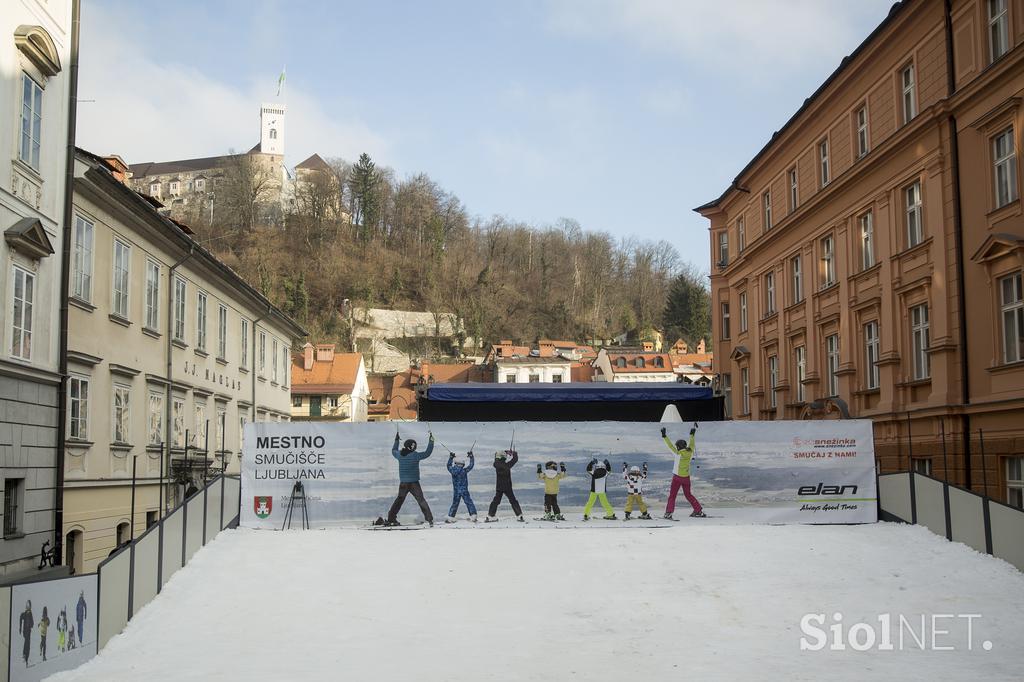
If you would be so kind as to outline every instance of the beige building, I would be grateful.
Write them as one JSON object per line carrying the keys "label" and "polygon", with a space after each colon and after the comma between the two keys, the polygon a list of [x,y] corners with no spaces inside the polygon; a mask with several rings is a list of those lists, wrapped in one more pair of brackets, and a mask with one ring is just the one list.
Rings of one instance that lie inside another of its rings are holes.
{"label": "beige building", "polygon": [[334,344],[319,344],[315,346],[306,342],[301,355],[292,356],[291,411],[292,419],[296,421],[320,420],[342,422],[360,422],[368,420],[370,393],[363,357],[358,353],[337,353]]}
{"label": "beige building", "polygon": [[115,546],[131,537],[132,468],[136,468],[135,535],[180,501],[188,483],[200,484],[207,469],[238,473],[243,425],[250,420],[289,420],[290,348],[306,332],[190,237],[190,232],[160,215],[151,203],[118,180],[105,160],[79,150],[75,166],[68,355],[68,418],[66,426],[64,539],[66,562],[79,572],[92,570]]}
{"label": "beige building", "polygon": [[60,280],[66,191],[67,147],[69,140],[71,91],[73,87],[73,2],[69,0],[20,0],[4,3],[0,15],[0,118],[6,130],[0,135],[0,300],[0,480],[2,496],[3,535],[0,541],[0,580],[14,580],[26,571],[35,574],[44,543],[51,549],[58,544],[60,503],[58,433],[61,374]]}
{"label": "beige building", "polygon": [[1024,119],[1024,4],[1018,0],[907,0],[900,3],[739,173],[720,197],[696,209],[710,220],[714,357],[735,419],[773,419],[849,415],[875,421],[876,451],[883,471],[908,468],[945,477],[943,455],[949,462],[948,480],[1021,506],[1024,453],[1024,313],[1021,284],[1024,242],[1017,153]]}

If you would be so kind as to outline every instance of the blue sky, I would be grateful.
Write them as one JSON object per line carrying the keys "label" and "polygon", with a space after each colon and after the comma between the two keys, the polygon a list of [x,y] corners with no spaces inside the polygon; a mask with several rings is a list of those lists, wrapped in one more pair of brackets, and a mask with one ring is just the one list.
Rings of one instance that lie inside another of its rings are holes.
{"label": "blue sky", "polygon": [[402,177],[424,171],[462,199],[471,213],[547,225],[565,217],[616,236],[668,241],[699,268],[708,269],[706,222],[690,209],[715,197],[832,70],[883,19],[891,3],[885,0],[737,0],[727,3],[674,0],[478,0],[350,2],[346,0],[278,2],[243,0],[140,3],[135,0],[90,0],[83,9],[80,98],[79,129],[78,144],[98,153],[117,153],[130,162],[207,156],[251,147],[258,139],[258,108],[261,101],[275,101],[277,74],[287,65],[286,161],[293,165],[313,153],[353,160],[364,150]]}

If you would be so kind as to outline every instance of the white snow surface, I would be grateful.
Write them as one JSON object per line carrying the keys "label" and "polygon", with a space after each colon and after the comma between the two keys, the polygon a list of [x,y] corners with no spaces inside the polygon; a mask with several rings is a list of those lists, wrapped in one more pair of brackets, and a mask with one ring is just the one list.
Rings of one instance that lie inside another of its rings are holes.
{"label": "white snow surface", "polygon": [[[595,680],[928,679],[1022,679],[1024,650],[1020,642],[1020,619],[1024,611],[1024,576],[1010,565],[941,538],[920,527],[884,523],[859,526],[737,526],[682,523],[666,528],[640,528],[611,523],[584,528],[557,529],[540,522],[512,528],[504,522],[486,527],[465,524],[400,532],[356,530],[225,532],[198,553],[95,659],[79,668],[49,678],[54,681],[205,680]],[[904,615],[920,635],[920,615],[928,617],[927,650],[921,650],[906,630],[901,652],[894,621],[894,651],[800,651],[801,617],[808,613],[826,613],[826,629],[840,611],[846,627],[863,620],[879,632],[878,614]],[[930,650],[932,614],[972,614],[972,650],[967,649],[966,619],[939,620],[936,643],[953,651]]]}

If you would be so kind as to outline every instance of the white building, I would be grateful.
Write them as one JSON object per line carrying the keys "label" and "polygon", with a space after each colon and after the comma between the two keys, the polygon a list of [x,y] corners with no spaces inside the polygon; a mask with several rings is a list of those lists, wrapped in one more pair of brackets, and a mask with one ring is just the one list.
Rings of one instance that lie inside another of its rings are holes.
{"label": "white building", "polygon": [[61,376],[60,347],[60,288],[70,110],[73,0],[5,0],[0,11],[0,118],[7,130],[0,135],[0,232],[0,303],[2,307],[0,337],[0,475],[3,486],[3,538],[0,542],[0,578],[14,579],[20,571],[35,570],[43,543],[57,544],[55,510],[59,509],[57,430]]}
{"label": "white building", "polygon": [[497,383],[567,383],[571,381],[571,360],[559,357],[540,357],[527,355],[523,356],[503,358],[496,358],[494,362],[495,368],[495,379]]}
{"label": "white building", "polygon": [[676,382],[677,378],[669,354],[628,348],[608,347],[600,350],[594,364],[596,371],[593,381],[624,382]]}
{"label": "white building", "polygon": [[368,338],[397,339],[413,337],[452,337],[462,328],[455,314],[376,309],[354,308],[353,313],[354,336],[358,339]]}
{"label": "white building", "polygon": [[[238,472],[244,423],[254,420],[288,421],[290,414],[290,349],[305,331],[199,244],[188,231],[162,216],[151,203],[117,179],[105,160],[80,150],[76,157],[68,349],[68,412],[65,464],[65,510],[63,527],[66,563],[78,572],[91,570],[117,545],[140,532],[180,501],[187,483],[200,484],[206,470]],[[134,510],[130,504],[133,465],[138,480]]]}

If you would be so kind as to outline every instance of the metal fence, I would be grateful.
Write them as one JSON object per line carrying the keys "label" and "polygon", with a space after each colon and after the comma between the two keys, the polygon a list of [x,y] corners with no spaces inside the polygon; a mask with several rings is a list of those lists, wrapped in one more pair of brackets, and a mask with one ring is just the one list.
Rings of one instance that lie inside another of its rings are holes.
{"label": "metal fence", "polygon": [[961,542],[977,550],[1004,559],[1024,572],[1024,511],[991,498],[924,474],[913,472],[879,474],[878,481],[880,520],[899,521],[921,525],[951,541]]}
{"label": "metal fence", "polygon": [[237,477],[222,475],[180,504],[170,513],[131,543],[99,564],[99,649],[103,648],[111,638],[121,632],[131,618],[157,595],[174,573],[185,565],[198,550],[225,528],[237,525],[239,504],[240,482]]}
{"label": "metal fence", "polygon": [[[238,477],[221,475],[176,507],[132,542],[125,545],[99,564],[97,572],[78,576],[56,578],[32,583],[34,590],[55,591],[66,581],[92,577],[96,582],[96,636],[93,653],[103,648],[110,639],[121,632],[133,616],[154,598],[176,571],[185,566],[196,552],[225,528],[237,526],[240,500],[240,481]],[[11,619],[0,618],[0,642],[9,662],[16,653],[12,649]],[[17,584],[0,587],[0,614],[8,614],[12,608],[11,596]],[[11,680],[9,665],[0,665],[0,682]]]}

